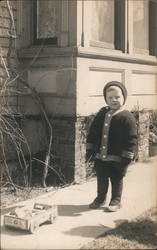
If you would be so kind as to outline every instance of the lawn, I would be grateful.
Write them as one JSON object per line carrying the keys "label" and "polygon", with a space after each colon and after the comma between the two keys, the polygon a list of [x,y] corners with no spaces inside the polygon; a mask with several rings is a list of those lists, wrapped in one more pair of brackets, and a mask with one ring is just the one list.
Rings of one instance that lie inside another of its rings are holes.
{"label": "lawn", "polygon": [[139,217],[132,221],[125,221],[123,222],[115,228],[106,232],[102,235],[93,241],[83,246],[81,249],[157,249],[157,208],[153,208],[148,211]]}

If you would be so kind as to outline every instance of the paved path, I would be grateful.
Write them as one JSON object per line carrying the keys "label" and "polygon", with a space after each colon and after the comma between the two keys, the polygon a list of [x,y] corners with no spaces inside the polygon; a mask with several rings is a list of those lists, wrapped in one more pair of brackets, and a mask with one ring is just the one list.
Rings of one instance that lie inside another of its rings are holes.
{"label": "paved path", "polygon": [[[89,242],[106,231],[116,227],[119,223],[136,218],[138,216],[148,209],[157,205],[157,199],[156,195],[157,185],[157,158],[151,158],[151,162],[145,163],[137,163],[131,166],[130,167],[126,179],[125,177],[122,209],[115,213],[107,212],[105,208],[103,208],[96,210],[90,210],[87,205],[95,198],[96,192],[96,182],[95,178],[85,183],[79,185],[75,185],[61,189],[56,192],[52,192],[46,196],[39,197],[36,199],[25,202],[18,203],[19,206],[25,204],[31,204],[35,201],[51,203],[51,202],[57,204],[59,215],[57,221],[53,224],[43,224],[36,233],[32,235],[22,231],[7,229],[3,226],[3,217],[1,221],[1,249],[12,249],[78,249],[87,242]],[[107,204],[110,199],[110,195],[108,195]]]}

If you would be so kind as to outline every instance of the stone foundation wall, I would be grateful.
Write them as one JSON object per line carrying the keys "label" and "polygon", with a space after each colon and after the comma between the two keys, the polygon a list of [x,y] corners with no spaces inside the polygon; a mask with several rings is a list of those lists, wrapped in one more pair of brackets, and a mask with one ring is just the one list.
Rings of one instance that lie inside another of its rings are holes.
{"label": "stone foundation wall", "polygon": [[[52,167],[48,172],[48,181],[51,185],[55,183],[56,184],[62,183],[63,184],[74,181],[75,152],[75,118],[69,117],[63,118],[49,118],[52,125],[52,139],[53,137],[52,146],[50,167]],[[45,125],[39,116],[26,116],[19,121],[20,127],[24,134],[27,140],[28,145],[31,152],[34,175],[38,176],[39,182],[42,175],[43,169],[43,163],[46,157],[46,153],[48,149],[48,142],[46,132]],[[5,149],[6,154],[7,158],[7,163],[11,166],[10,173],[12,173],[12,165],[18,165],[18,161],[17,154],[15,149],[11,143],[5,143],[5,145],[9,145]],[[27,148],[25,143],[21,144],[26,160],[29,164],[29,152]],[[33,160],[37,158],[39,160]]]}
{"label": "stone foundation wall", "polygon": [[[63,118],[59,117],[54,118],[49,118],[52,125],[52,141],[51,160],[50,165],[51,169],[49,169],[48,176],[48,181],[50,184],[63,182],[61,184],[74,181],[75,152],[75,119],[71,117],[67,117]],[[48,149],[49,137],[47,138],[46,130],[45,125],[39,116],[27,116],[21,123],[21,127],[26,137],[32,153],[32,157],[39,159],[40,161],[33,161],[33,166],[36,170],[37,175],[39,171],[39,178],[41,177],[41,173],[43,168],[43,164],[39,164],[41,160],[43,162],[45,161],[46,153]],[[23,147],[26,156],[28,152],[26,147]]]}
{"label": "stone foundation wall", "polygon": [[[60,182],[65,183],[72,182],[79,183],[85,180],[94,174],[93,163],[85,163],[86,147],[86,140],[88,131],[94,116],[92,115],[87,117],[77,117],[77,119],[73,117],[60,117],[50,118],[51,123],[52,125],[53,137],[51,161],[51,166],[56,170],[49,169],[49,172],[47,180],[52,184],[55,182],[60,184]],[[46,156],[47,148],[46,132],[45,127],[40,117],[34,116],[28,117],[20,121],[20,125],[23,132],[26,137],[32,153],[33,157],[39,158],[39,160],[44,161]],[[149,112],[145,111],[140,112],[134,112],[137,121],[138,129],[138,155],[137,159],[140,161],[147,159],[149,155]],[[41,172],[43,165],[36,161],[35,165],[37,174]],[[23,148],[26,156],[27,156],[27,149]],[[12,161],[15,161],[14,157],[12,157]]]}
{"label": "stone foundation wall", "polygon": [[86,119],[82,117],[81,118],[77,118],[77,121],[75,126],[76,130],[75,147],[75,182],[78,183],[79,183],[85,180],[87,176],[86,164],[85,163],[86,145],[86,138],[87,134],[86,125]]}
{"label": "stone foundation wall", "polygon": [[85,159],[86,151],[86,140],[89,128],[94,118],[94,117],[92,114],[91,116],[85,117],[79,117],[77,118],[76,127],[76,131],[75,150],[75,182],[78,183],[79,183],[89,178],[93,175],[93,163],[86,163]]}
{"label": "stone foundation wall", "polygon": [[147,159],[149,156],[149,126],[150,122],[149,115],[149,111],[143,110],[139,111],[137,111],[133,112],[133,113],[135,117],[137,122],[138,136],[138,152],[137,157],[138,161],[142,161]]}
{"label": "stone foundation wall", "polygon": [[52,152],[54,156],[54,160],[56,167],[57,165],[58,171],[63,174],[61,174],[65,182],[70,182],[74,181],[74,177],[75,159],[75,118],[56,118],[51,120],[53,131],[53,145]]}

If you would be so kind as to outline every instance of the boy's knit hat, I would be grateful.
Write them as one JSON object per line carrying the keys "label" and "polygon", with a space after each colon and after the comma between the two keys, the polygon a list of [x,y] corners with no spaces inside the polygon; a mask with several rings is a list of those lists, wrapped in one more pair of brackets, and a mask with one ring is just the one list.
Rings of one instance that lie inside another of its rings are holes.
{"label": "boy's knit hat", "polygon": [[112,82],[108,82],[105,86],[103,90],[103,93],[105,101],[106,101],[106,92],[109,87],[114,86],[119,87],[121,89],[124,99],[124,105],[127,97],[127,90],[125,86],[121,82],[115,81],[110,81]]}

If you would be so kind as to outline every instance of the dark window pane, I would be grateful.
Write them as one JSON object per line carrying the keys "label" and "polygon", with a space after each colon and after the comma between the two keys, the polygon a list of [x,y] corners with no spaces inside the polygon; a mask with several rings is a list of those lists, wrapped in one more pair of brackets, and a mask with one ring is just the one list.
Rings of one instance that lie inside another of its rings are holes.
{"label": "dark window pane", "polygon": [[91,27],[91,40],[99,41],[101,42],[114,43],[114,0],[107,1],[95,0],[97,1],[92,1],[92,22],[93,20]]}
{"label": "dark window pane", "polygon": [[51,0],[38,0],[37,3],[37,39],[41,39],[50,38],[56,37],[57,33],[57,1]]}

